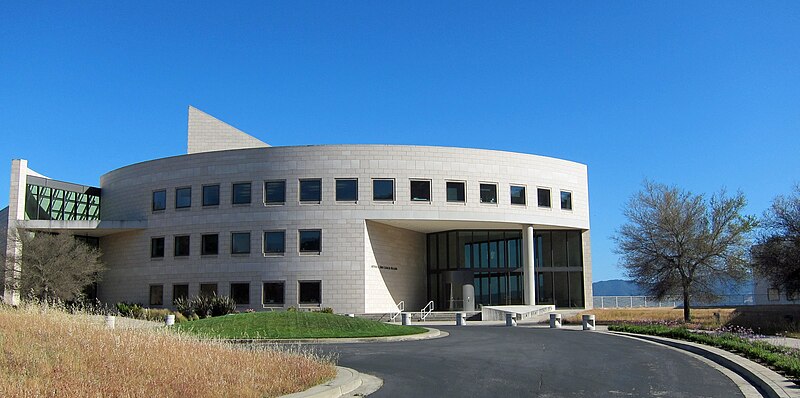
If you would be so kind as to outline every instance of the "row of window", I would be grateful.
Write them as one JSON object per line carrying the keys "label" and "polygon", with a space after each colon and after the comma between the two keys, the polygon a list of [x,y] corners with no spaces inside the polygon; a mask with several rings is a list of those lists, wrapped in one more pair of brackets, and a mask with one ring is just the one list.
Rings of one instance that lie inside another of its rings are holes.
{"label": "row of window", "polygon": [[[312,281],[298,281],[298,297],[297,304],[302,305],[320,305],[322,301],[322,283],[318,280]],[[281,281],[263,282],[262,293],[262,306],[267,307],[282,307],[285,303],[285,282]],[[250,305],[250,283],[230,283],[230,296],[237,305]],[[157,284],[149,286],[149,306],[164,306],[164,284]],[[189,299],[189,284],[172,284],[173,293],[173,305],[177,299]],[[218,295],[218,283],[199,283],[199,295],[204,296]]]}
{"label": "row of window", "polygon": [[[317,204],[322,202],[322,179],[299,179],[299,203]],[[354,178],[335,179],[335,201],[340,202],[358,202],[358,179]],[[269,205],[282,205],[286,203],[286,180],[276,180],[264,182],[264,204]],[[381,202],[396,202],[395,179],[372,179],[373,193],[371,200]],[[414,179],[410,181],[410,202],[432,202],[431,180]],[[250,182],[232,183],[231,204],[236,205],[250,204],[252,200],[252,186]],[[452,203],[466,203],[466,181],[446,181],[446,201]],[[202,206],[218,206],[220,202],[220,184],[202,185]],[[491,204],[498,204],[498,183],[479,183],[480,203]],[[192,206],[192,187],[180,187],[175,189],[175,209],[189,208]],[[514,205],[527,205],[527,186],[511,184],[510,189],[510,202]],[[166,190],[157,190],[152,193],[152,211],[161,211],[166,209]],[[544,208],[551,208],[551,188],[537,187],[537,206]],[[565,210],[572,210],[572,192],[561,190],[560,195],[560,209]]]}
{"label": "row of window", "polygon": [[[306,230],[298,230],[298,252],[306,254],[321,254],[322,231],[318,229],[308,229]],[[286,234],[285,230],[264,231],[262,251],[265,255],[281,255],[285,253],[285,246]],[[231,232],[230,237],[230,254],[237,255],[251,254],[251,232]],[[201,234],[200,255],[219,255],[219,234]],[[182,257],[191,255],[191,235],[175,235],[174,240],[173,253],[174,257]],[[165,237],[152,237],[151,242],[151,258],[163,258],[165,254]]]}

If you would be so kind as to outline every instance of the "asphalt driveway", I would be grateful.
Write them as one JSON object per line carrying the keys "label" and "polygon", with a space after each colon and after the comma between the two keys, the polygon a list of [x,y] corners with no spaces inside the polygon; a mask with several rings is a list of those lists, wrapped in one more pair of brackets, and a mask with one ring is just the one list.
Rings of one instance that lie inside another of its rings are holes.
{"label": "asphalt driveway", "polygon": [[320,351],[338,353],[338,364],[383,378],[384,386],[371,396],[378,397],[679,397],[743,397],[736,385],[724,375],[702,362],[680,352],[641,341],[592,332],[535,328],[487,326],[439,327],[451,334],[447,338],[406,342],[327,345],[318,346]]}

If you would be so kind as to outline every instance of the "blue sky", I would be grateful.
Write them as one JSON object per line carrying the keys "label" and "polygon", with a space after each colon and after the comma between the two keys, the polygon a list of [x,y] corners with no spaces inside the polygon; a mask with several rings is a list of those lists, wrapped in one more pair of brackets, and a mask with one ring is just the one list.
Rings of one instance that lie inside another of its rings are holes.
{"label": "blue sky", "polygon": [[622,222],[623,206],[645,178],[709,194],[721,188],[743,191],[749,200],[748,213],[761,215],[775,195],[789,192],[800,171],[800,2],[668,2],[664,1],[566,2],[236,2],[234,6],[192,2],[0,2],[0,161],[0,207],[7,205],[10,159],[26,158],[33,169],[53,178],[97,186],[101,174],[127,164],[185,152],[187,106],[191,104],[271,144],[379,143],[460,146],[518,151],[579,161],[589,166],[594,280],[622,277],[610,238]]}

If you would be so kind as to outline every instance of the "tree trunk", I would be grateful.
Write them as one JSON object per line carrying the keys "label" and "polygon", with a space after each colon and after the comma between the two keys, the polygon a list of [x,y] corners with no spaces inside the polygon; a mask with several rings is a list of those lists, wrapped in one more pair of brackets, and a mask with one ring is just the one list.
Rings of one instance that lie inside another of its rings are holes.
{"label": "tree trunk", "polygon": [[687,284],[684,284],[683,289],[683,306],[684,322],[691,322],[690,306],[690,302],[689,287]]}

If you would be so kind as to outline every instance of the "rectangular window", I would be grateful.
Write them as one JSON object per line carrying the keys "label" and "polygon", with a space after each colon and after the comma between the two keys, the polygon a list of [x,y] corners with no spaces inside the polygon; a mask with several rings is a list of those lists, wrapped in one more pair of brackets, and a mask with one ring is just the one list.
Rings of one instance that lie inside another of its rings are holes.
{"label": "rectangular window", "polygon": [[572,193],[567,191],[561,191],[560,193],[561,205],[561,209],[564,210],[572,210]]}
{"label": "rectangular window", "polygon": [[510,188],[511,204],[518,205],[526,205],[526,188],[523,186],[519,186],[511,185]]}
{"label": "rectangular window", "polygon": [[322,183],[321,179],[300,179],[300,203],[320,203],[322,195]]}
{"label": "rectangular window", "polygon": [[537,198],[539,207],[543,207],[550,208],[551,206],[551,200],[550,189],[546,188],[537,188]]}
{"label": "rectangular window", "polygon": [[394,201],[394,179],[373,179],[373,201]]}
{"label": "rectangular window", "polygon": [[321,230],[299,230],[299,251],[302,253],[321,253]]}
{"label": "rectangular window", "polygon": [[231,235],[231,254],[250,254],[250,232],[232,232]]}
{"label": "rectangular window", "polygon": [[264,306],[283,306],[285,301],[285,295],[284,282],[265,282],[263,285],[263,299],[262,301]]}
{"label": "rectangular window", "polygon": [[217,285],[217,283],[201,283],[200,286],[200,291],[199,295],[204,297],[215,296],[218,294]]}
{"label": "rectangular window", "polygon": [[201,255],[218,255],[218,234],[206,234],[201,236]]}
{"label": "rectangular window", "polygon": [[307,305],[317,305],[321,304],[321,281],[299,281],[299,299],[297,303]]}
{"label": "rectangular window", "polygon": [[175,236],[174,241],[174,256],[178,257],[183,256],[190,256],[190,236],[185,235],[183,236]]}
{"label": "rectangular window", "polygon": [[410,180],[410,187],[411,201],[416,202],[431,202],[431,181],[427,180]]}
{"label": "rectangular window", "polygon": [[217,206],[220,202],[219,198],[220,190],[220,185],[206,185],[202,187],[202,206]]}
{"label": "rectangular window", "polygon": [[251,185],[250,181],[245,183],[234,183],[232,186],[232,204],[251,204]]}
{"label": "rectangular window", "polygon": [[265,204],[285,204],[285,180],[280,180],[278,181],[265,181]]}
{"label": "rectangular window", "polygon": [[250,287],[249,283],[230,283],[230,296],[237,305],[250,305]]}
{"label": "rectangular window", "polygon": [[191,207],[191,187],[185,187],[181,188],[176,188],[175,208],[187,208]]}
{"label": "rectangular window", "polygon": [[165,210],[166,206],[166,190],[161,190],[152,192],[152,211],[156,211]]}
{"label": "rectangular window", "polygon": [[188,299],[189,295],[189,285],[187,284],[175,284],[177,285],[173,285],[173,305],[175,301],[175,300],[182,299]]}
{"label": "rectangular window", "polygon": [[151,285],[150,288],[149,301],[149,305],[154,306],[159,306],[163,305],[163,285]]}
{"label": "rectangular window", "polygon": [[497,204],[497,184],[481,183],[480,186],[480,202],[482,203]]}
{"label": "rectangular window", "polygon": [[458,202],[465,203],[465,182],[446,182],[447,202]]}
{"label": "rectangular window", "polygon": [[157,237],[155,238],[151,238],[151,258],[163,258],[164,256],[165,248],[164,250],[165,244],[165,237]]}
{"label": "rectangular window", "polygon": [[264,254],[283,254],[285,251],[285,231],[268,231],[264,233]]}
{"label": "rectangular window", "polygon": [[768,289],[768,301],[779,301],[780,299],[780,291],[777,287],[773,287]]}
{"label": "rectangular window", "polygon": [[357,202],[358,198],[358,179],[336,179],[335,186],[336,191],[335,196],[337,201]]}

